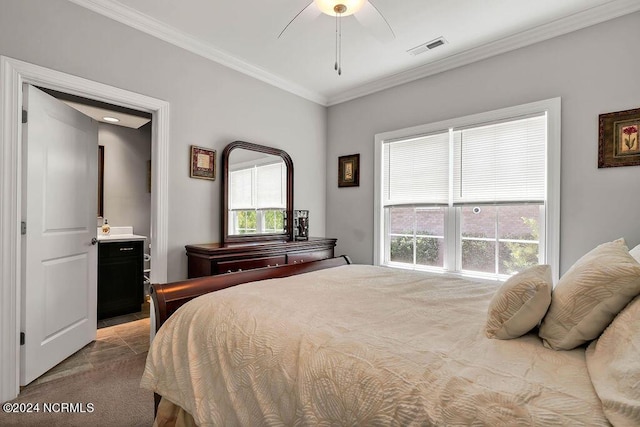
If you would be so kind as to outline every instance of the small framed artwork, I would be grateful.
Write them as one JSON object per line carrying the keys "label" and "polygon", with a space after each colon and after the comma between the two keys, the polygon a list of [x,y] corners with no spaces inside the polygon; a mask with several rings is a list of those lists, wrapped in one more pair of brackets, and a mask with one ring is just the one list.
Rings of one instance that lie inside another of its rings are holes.
{"label": "small framed artwork", "polygon": [[104,146],[99,144],[98,149],[98,196],[97,217],[104,217]]}
{"label": "small framed artwork", "polygon": [[599,145],[598,168],[640,165],[640,144],[639,140],[640,118],[640,109],[633,109],[624,111],[601,114],[599,117]]}
{"label": "small framed artwork", "polygon": [[359,186],[359,162],[360,154],[353,154],[339,157],[338,178],[338,187],[355,187]]}
{"label": "small framed artwork", "polygon": [[216,151],[202,147],[191,145],[191,153],[190,176],[193,178],[197,178],[211,180],[215,180],[216,174]]}

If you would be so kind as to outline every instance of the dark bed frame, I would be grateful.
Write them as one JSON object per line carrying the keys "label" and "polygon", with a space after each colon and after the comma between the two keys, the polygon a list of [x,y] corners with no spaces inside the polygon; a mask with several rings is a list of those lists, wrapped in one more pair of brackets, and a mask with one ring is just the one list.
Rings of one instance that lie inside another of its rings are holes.
{"label": "dark bed frame", "polygon": [[[155,309],[156,333],[168,318],[181,306],[197,296],[246,283],[274,278],[281,278],[333,267],[351,264],[351,260],[344,255],[339,257],[310,262],[257,269],[203,277],[163,284],[154,284],[150,286],[150,293]],[[157,411],[161,396],[154,392],[154,417]]]}

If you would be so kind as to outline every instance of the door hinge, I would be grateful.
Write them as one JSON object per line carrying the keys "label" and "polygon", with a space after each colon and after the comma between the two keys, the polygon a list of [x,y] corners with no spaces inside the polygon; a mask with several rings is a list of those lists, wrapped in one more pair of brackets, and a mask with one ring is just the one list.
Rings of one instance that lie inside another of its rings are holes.
{"label": "door hinge", "polygon": [[26,235],[27,231],[27,226],[25,221],[22,221],[21,224],[21,233],[22,235]]}
{"label": "door hinge", "polygon": [[27,110],[24,110],[23,108],[22,113],[22,122],[23,124],[27,123],[27,119],[28,115]]}
{"label": "door hinge", "polygon": [[25,343],[25,334],[24,332],[20,332],[20,345],[24,345]]}

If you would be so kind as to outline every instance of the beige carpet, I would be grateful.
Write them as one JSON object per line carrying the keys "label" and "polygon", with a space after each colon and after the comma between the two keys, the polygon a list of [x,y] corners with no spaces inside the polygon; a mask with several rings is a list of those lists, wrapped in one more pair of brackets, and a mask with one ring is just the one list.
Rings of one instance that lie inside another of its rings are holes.
{"label": "beige carpet", "polygon": [[[0,410],[0,426],[58,426],[125,427],[151,426],[153,422],[153,393],[139,387],[140,379],[144,369],[146,352],[112,362],[105,362],[91,370],[30,387],[11,403],[39,404],[40,413],[14,413],[8,414]],[[62,403],[70,403],[75,405],[75,409],[85,409],[85,413],[54,412],[44,413],[44,402],[56,404],[51,409],[62,408]],[[89,403],[93,404],[93,412],[89,412]]]}

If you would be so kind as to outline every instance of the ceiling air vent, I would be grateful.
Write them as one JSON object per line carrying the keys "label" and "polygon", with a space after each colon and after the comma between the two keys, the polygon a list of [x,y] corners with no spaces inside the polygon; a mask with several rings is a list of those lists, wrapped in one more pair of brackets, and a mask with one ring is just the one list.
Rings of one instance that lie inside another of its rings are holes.
{"label": "ceiling air vent", "polygon": [[436,48],[445,44],[446,40],[442,37],[438,38],[422,44],[406,51],[413,56],[416,56],[423,53]]}

